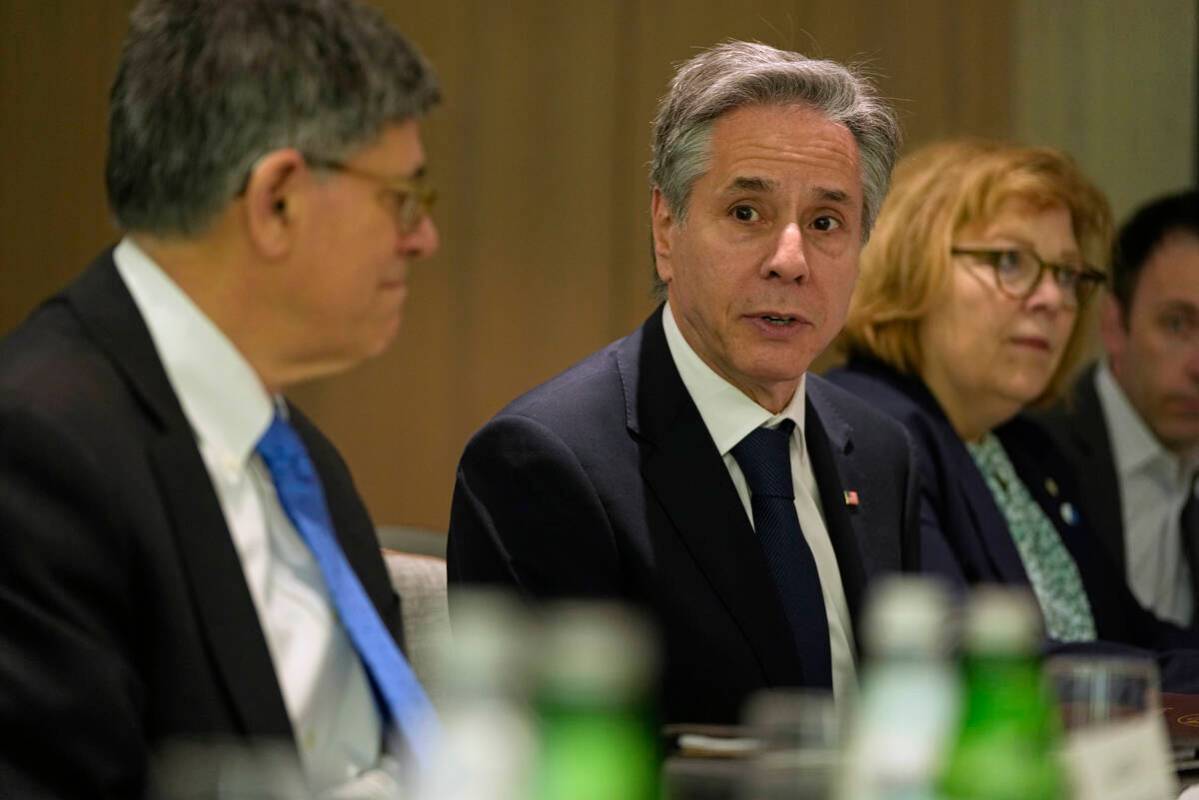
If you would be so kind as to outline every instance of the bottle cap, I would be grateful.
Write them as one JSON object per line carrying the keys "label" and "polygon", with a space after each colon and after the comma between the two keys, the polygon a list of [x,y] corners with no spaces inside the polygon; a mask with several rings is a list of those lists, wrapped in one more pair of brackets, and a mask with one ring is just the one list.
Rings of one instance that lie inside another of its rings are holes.
{"label": "bottle cap", "polygon": [[871,592],[864,622],[864,643],[872,657],[915,656],[936,657],[944,654],[948,648],[951,616],[948,590],[941,581],[931,576],[896,575],[883,578]]}
{"label": "bottle cap", "polygon": [[631,609],[614,603],[577,601],[564,603],[547,608],[543,624],[540,652],[536,656],[542,663],[543,691],[559,699],[587,703],[626,702],[643,695],[648,688],[656,666],[655,642],[649,625]]}
{"label": "bottle cap", "polygon": [[453,598],[452,638],[439,642],[437,652],[438,674],[445,685],[453,694],[468,696],[479,693],[496,693],[519,696],[525,692],[529,669],[529,643],[531,632],[526,608],[511,595],[494,589],[466,588],[455,591]]}
{"label": "bottle cap", "polygon": [[975,589],[966,610],[963,637],[964,647],[968,652],[1006,654],[1029,653],[1035,650],[1041,638],[1041,617],[1039,607],[1030,591],[1022,588],[987,585]]}

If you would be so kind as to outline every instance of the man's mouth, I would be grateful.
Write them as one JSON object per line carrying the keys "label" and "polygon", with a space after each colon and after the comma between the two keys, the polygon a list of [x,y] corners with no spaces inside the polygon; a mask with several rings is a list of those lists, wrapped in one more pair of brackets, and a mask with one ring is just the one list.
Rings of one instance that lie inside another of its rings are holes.
{"label": "man's mouth", "polygon": [[793,323],[797,321],[797,317],[789,315],[783,315],[763,314],[759,318],[772,325],[782,327]]}

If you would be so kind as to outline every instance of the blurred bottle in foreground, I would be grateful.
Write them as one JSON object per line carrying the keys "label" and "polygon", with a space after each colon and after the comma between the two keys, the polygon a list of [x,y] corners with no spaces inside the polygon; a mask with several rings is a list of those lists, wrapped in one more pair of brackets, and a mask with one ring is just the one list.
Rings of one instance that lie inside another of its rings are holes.
{"label": "blurred bottle in foreground", "polygon": [[965,705],[957,737],[951,749],[939,785],[940,795],[947,800],[1058,800],[1069,796],[1061,755],[1061,729],[1057,711],[1044,680],[1037,652],[1041,637],[1039,612],[1030,594],[1021,590],[984,587],[976,590],[968,604],[963,633],[965,690]]}
{"label": "blurred bottle in foreground", "polygon": [[933,800],[939,771],[957,720],[960,691],[956,666],[949,660],[950,630],[949,597],[943,585],[930,578],[898,575],[881,584],[871,594],[863,625],[863,641],[867,654],[858,709],[853,719],[836,795],[843,800]]}
{"label": "blurred bottle in foreground", "polygon": [[747,731],[757,742],[757,752],[750,760],[738,798],[742,800],[828,800],[842,764],[842,714],[829,690],[809,688],[776,688],[757,691],[749,698],[743,716]]}
{"label": "blurred bottle in foreground", "polygon": [[457,590],[454,599],[453,637],[438,659],[444,698],[440,708],[443,727],[441,749],[430,766],[417,777],[416,800],[527,800],[536,746],[536,736],[528,705],[531,630],[524,607],[504,593],[481,590]]}
{"label": "blurred bottle in foreground", "polygon": [[529,795],[537,800],[655,800],[659,795],[659,759],[656,721],[651,699],[657,659],[653,637],[647,625],[631,611],[616,605],[572,603],[548,609],[544,619],[540,646],[536,654],[541,678],[536,705],[539,725],[540,745],[533,793]]}

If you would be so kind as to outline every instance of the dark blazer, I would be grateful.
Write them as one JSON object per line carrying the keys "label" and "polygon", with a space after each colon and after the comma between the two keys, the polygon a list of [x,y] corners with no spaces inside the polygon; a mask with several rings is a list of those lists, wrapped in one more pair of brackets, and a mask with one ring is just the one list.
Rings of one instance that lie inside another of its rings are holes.
{"label": "dark blazer", "polygon": [[[925,511],[931,518],[922,526],[924,567],[960,583],[1030,584],[1005,520],[979,470],[933,395],[918,378],[902,375],[879,361],[857,359],[827,375],[830,381],[850,391],[903,423],[916,443],[922,480]],[[1079,495],[1071,468],[1055,450],[1051,439],[1033,420],[1019,416],[994,430],[1025,485],[1052,522],[1077,565],[1092,610],[1099,639],[1155,650],[1198,647],[1199,637],[1157,619],[1137,603],[1123,579],[1100,548],[1077,501]],[[1192,672],[1189,681],[1199,681],[1199,672]],[[1192,654],[1189,669],[1199,667]]]}
{"label": "dark blazer", "polygon": [[[510,404],[472,438],[461,459],[454,493],[448,547],[452,615],[455,588],[467,583],[512,586],[529,598],[580,597],[620,598],[640,608],[658,625],[663,655],[661,714],[665,722],[734,722],[747,695],[758,688],[804,684],[800,660],[762,551],[723,462],[669,355],[659,309],[641,328]],[[858,619],[867,585],[880,574],[916,568],[918,492],[912,452],[903,431],[890,420],[811,374],[807,380],[806,436],[825,518],[854,621]],[[858,505],[847,505],[846,491],[857,491]]]}
{"label": "dark blazer", "polygon": [[1121,575],[1126,575],[1126,559],[1121,492],[1109,432],[1095,384],[1096,366],[1092,365],[1079,377],[1066,401],[1036,416],[1053,437],[1060,453],[1074,469],[1085,514],[1111,560]]}
{"label": "dark blazer", "polygon": [[[241,741],[277,737],[290,743],[292,731],[267,647],[223,514],[195,441],[141,318],[107,251],[68,289],[50,300],[0,343],[0,797],[134,798],[144,791],[148,757],[164,745],[183,740]],[[297,410],[292,419],[310,452],[323,483],[340,543],[386,624],[399,635],[399,602],[389,583],[370,520],[335,449]]]}

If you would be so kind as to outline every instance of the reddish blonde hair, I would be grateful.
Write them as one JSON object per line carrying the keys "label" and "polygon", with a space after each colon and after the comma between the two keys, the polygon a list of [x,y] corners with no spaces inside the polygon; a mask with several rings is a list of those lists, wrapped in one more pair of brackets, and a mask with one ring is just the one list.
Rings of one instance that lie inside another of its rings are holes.
{"label": "reddish blonde hair", "polygon": [[[1061,204],[1069,211],[1082,258],[1106,273],[1113,225],[1110,207],[1102,192],[1084,175],[1070,157],[1055,149],[967,139],[948,141],[924,147],[898,162],[891,189],[861,260],[861,272],[839,345],[850,355],[871,355],[903,373],[921,375],[923,370],[919,337],[920,322],[935,304],[946,302],[951,290],[951,248],[956,236],[967,226],[986,224],[1009,200],[1021,200],[1037,207]],[[1032,404],[1044,404],[1060,397],[1089,348],[1091,323],[1097,304],[1092,301],[1079,310],[1061,362],[1042,394]]]}

